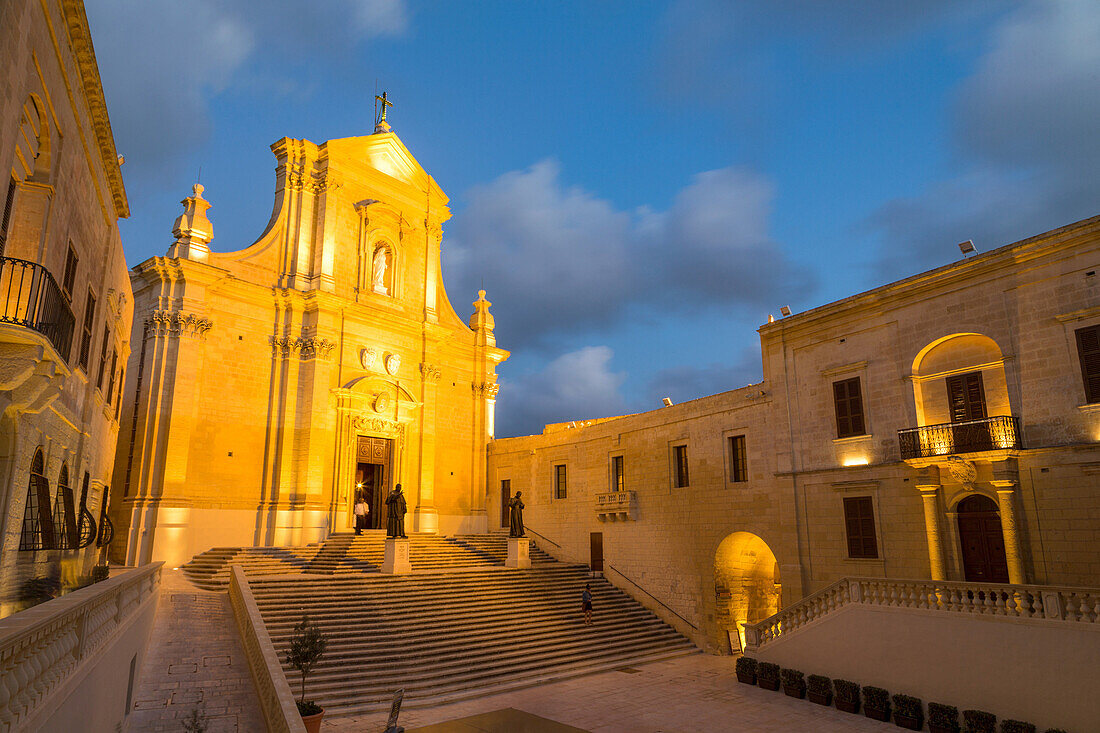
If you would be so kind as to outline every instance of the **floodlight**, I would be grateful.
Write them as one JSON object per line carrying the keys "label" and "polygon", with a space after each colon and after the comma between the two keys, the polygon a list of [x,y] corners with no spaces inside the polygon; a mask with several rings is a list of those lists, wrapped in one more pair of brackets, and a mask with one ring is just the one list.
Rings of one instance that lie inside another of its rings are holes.
{"label": "floodlight", "polygon": [[975,251],[975,248],[971,240],[966,240],[966,241],[959,243],[958,246],[963,255],[965,256]]}
{"label": "floodlight", "polygon": [[662,401],[663,401],[664,406],[668,407],[672,407],[673,403],[671,399],[667,397],[664,397]]}
{"label": "floodlight", "polygon": [[791,310],[788,305],[787,307],[786,305],[780,308],[782,316],[786,317],[791,315]]}

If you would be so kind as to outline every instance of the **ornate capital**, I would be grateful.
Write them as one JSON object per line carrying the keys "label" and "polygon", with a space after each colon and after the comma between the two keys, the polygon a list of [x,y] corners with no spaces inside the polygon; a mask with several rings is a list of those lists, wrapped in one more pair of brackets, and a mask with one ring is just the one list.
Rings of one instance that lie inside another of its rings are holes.
{"label": "ornate capital", "polygon": [[439,381],[441,377],[441,370],[434,365],[426,362],[420,363],[420,372],[424,381],[434,383]]}
{"label": "ornate capital", "polygon": [[303,360],[315,359],[328,360],[337,344],[327,339],[314,337],[306,339],[297,339],[298,348],[300,349],[300,355]]}
{"label": "ornate capital", "polygon": [[210,319],[179,311],[155,310],[145,322],[147,329],[146,338],[153,337],[191,337],[204,339],[207,331],[214,325]]}

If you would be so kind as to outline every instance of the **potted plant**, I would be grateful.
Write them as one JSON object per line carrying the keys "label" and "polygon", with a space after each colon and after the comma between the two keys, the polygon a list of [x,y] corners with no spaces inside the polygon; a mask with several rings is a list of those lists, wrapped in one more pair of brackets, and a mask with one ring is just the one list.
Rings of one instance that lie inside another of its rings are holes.
{"label": "potted plant", "polygon": [[988,712],[977,710],[964,710],[963,715],[965,733],[996,733],[996,716]]}
{"label": "potted plant", "polygon": [[854,713],[858,713],[860,705],[860,695],[861,689],[859,684],[846,680],[838,679],[833,681],[833,685],[835,690],[835,705],[837,709],[843,712]]}
{"label": "potted plant", "polygon": [[1029,723],[1011,719],[1001,721],[1001,733],[1037,733],[1036,725]]}
{"label": "potted plant", "polygon": [[736,675],[739,682],[752,685],[756,685],[757,669],[757,661],[752,657],[741,656],[736,661]]}
{"label": "potted plant", "polygon": [[287,662],[302,674],[302,690],[301,697],[297,704],[298,709],[308,733],[319,733],[324,712],[322,708],[314,702],[305,700],[306,678],[316,664],[326,651],[327,639],[317,625],[310,623],[308,617],[303,615],[301,622],[296,624],[287,655]]}
{"label": "potted plant", "polygon": [[780,677],[780,670],[779,666],[773,663],[764,662],[758,664],[756,669],[758,686],[764,689],[775,691],[779,689]]}
{"label": "potted plant", "polygon": [[92,583],[97,583],[108,579],[110,572],[108,564],[102,564],[93,566],[91,576]]}
{"label": "potted plant", "polygon": [[871,686],[862,687],[864,711],[865,716],[879,721],[888,722],[890,719],[891,705],[888,691],[882,688]]}
{"label": "potted plant", "polygon": [[928,705],[928,725],[931,733],[959,733],[960,729],[958,719],[959,713],[956,707],[939,703],[930,702]]}
{"label": "potted plant", "polygon": [[784,693],[789,696],[801,699],[805,696],[806,686],[803,672],[793,669],[783,668],[781,671],[781,677]]}
{"label": "potted plant", "polygon": [[810,675],[808,678],[808,697],[810,701],[820,705],[828,706],[832,704],[833,693],[832,682],[830,678],[820,675]]}
{"label": "potted plant", "polygon": [[895,725],[906,729],[918,731],[922,729],[924,720],[922,702],[919,698],[901,694],[895,694],[892,698],[894,709],[894,719]]}

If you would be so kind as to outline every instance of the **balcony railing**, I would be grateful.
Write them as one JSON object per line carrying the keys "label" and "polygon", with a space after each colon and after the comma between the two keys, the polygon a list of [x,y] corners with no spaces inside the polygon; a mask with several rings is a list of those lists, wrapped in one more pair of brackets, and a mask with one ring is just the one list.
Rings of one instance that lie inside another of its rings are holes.
{"label": "balcony railing", "polygon": [[901,459],[921,458],[997,450],[1016,449],[1021,448],[1019,418],[1015,416],[998,416],[984,419],[909,428],[898,431]]}
{"label": "balcony railing", "polygon": [[0,322],[22,325],[39,332],[47,338],[65,361],[69,359],[75,319],[71,309],[52,275],[41,264],[0,256]]}
{"label": "balcony railing", "polygon": [[637,499],[636,492],[629,490],[624,490],[597,494],[596,498],[595,509],[597,516],[601,521],[610,520],[632,520],[637,518]]}

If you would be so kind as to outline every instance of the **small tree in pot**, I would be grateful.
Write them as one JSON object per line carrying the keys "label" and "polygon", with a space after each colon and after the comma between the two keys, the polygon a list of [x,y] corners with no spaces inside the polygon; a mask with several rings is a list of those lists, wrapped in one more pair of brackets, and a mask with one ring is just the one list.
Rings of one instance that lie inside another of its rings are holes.
{"label": "small tree in pot", "polygon": [[775,691],[779,689],[780,677],[780,670],[779,666],[773,663],[764,662],[757,665],[757,683],[759,687],[770,690]]}
{"label": "small tree in pot", "polygon": [[752,685],[756,685],[757,666],[757,662],[754,658],[743,656],[736,659],[736,674],[739,682]]}
{"label": "small tree in pot", "polygon": [[864,712],[865,716],[879,721],[888,722],[890,718],[891,707],[889,694],[887,690],[878,687],[868,686],[863,688],[863,694]]}
{"label": "small tree in pot", "polygon": [[319,733],[324,710],[314,702],[305,700],[306,678],[326,651],[327,639],[317,625],[310,623],[308,617],[303,615],[301,622],[296,624],[287,655],[287,662],[302,674],[302,693],[297,705],[300,714],[306,727],[307,733]]}
{"label": "small tree in pot", "polygon": [[808,697],[810,701],[820,705],[828,706],[832,704],[833,693],[832,682],[830,678],[820,675],[811,675],[807,678],[808,684]]}
{"label": "small tree in pot", "polygon": [[911,696],[900,694],[895,694],[892,699],[894,707],[894,721],[896,726],[912,730],[922,730],[924,721],[922,700]]}
{"label": "small tree in pot", "polygon": [[835,705],[838,710],[850,713],[858,713],[860,705],[860,695],[861,689],[859,684],[846,680],[838,679],[833,682],[835,693]]}
{"label": "small tree in pot", "polygon": [[781,678],[784,691],[786,695],[800,699],[804,697],[806,688],[804,674],[799,670],[785,668],[781,670]]}
{"label": "small tree in pot", "polygon": [[928,705],[928,725],[931,733],[959,733],[960,729],[959,722],[959,713],[956,707],[939,703],[930,702]]}

